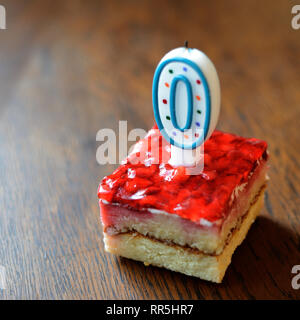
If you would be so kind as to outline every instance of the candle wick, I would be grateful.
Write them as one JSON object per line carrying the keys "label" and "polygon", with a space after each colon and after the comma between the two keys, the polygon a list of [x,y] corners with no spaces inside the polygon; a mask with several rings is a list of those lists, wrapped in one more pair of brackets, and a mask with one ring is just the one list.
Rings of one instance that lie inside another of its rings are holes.
{"label": "candle wick", "polygon": [[188,49],[188,42],[187,39],[184,43],[185,48]]}

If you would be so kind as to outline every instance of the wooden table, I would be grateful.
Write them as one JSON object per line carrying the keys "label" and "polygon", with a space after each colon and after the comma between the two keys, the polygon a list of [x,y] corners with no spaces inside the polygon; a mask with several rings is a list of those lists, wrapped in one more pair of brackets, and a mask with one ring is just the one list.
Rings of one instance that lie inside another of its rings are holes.
{"label": "wooden table", "polygon": [[[291,268],[300,262],[300,137],[300,31],[291,28],[291,1],[80,1],[75,0],[53,1],[1,0],[7,11],[7,30],[0,32],[0,263],[6,270],[7,289],[0,291],[0,297],[4,299],[255,299],[300,299],[300,292],[291,287]],[[268,142],[271,156],[270,181],[262,214],[251,229],[246,240],[238,249],[221,285],[217,285],[155,267],[146,267],[141,263],[115,257],[104,252],[103,248],[97,196],[97,187],[102,177],[110,173],[116,166],[100,166],[96,160],[96,151],[100,143],[96,141],[96,132],[102,128],[118,129],[119,120],[128,120],[128,128],[150,128],[154,122],[151,97],[152,79],[155,67],[164,53],[180,45],[187,39],[192,47],[200,48],[213,60],[219,73],[222,87],[222,107],[218,129],[263,139]]]}

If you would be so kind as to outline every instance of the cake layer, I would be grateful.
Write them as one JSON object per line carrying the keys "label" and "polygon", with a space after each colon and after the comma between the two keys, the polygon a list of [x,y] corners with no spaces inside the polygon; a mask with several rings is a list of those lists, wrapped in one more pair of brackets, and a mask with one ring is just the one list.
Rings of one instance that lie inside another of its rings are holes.
{"label": "cake layer", "polygon": [[247,211],[261,190],[265,186],[266,180],[266,172],[267,168],[265,163],[261,163],[255,170],[251,176],[247,184],[235,192],[232,197],[232,205],[226,220],[213,223],[202,220],[195,222],[182,218],[177,215],[168,213],[153,209],[149,209],[142,211],[133,210],[122,206],[121,204],[109,204],[100,200],[100,207],[102,222],[105,232],[110,235],[114,235],[131,231],[135,231],[145,236],[155,237],[154,238],[197,249],[206,253],[221,253],[226,242],[230,236],[231,230],[235,228],[241,218]]}
{"label": "cake layer", "polygon": [[128,258],[143,262],[147,265],[151,264],[157,266],[162,267],[188,275],[198,277],[202,279],[220,283],[231,260],[232,255],[237,246],[241,244],[245,237],[251,225],[257,216],[263,204],[263,199],[264,189],[260,194],[244,216],[239,226],[232,232],[232,236],[224,248],[221,254],[217,255],[206,254],[198,250],[170,243],[165,242],[133,232],[114,235],[110,235],[104,232],[104,238],[105,248],[108,252]]}

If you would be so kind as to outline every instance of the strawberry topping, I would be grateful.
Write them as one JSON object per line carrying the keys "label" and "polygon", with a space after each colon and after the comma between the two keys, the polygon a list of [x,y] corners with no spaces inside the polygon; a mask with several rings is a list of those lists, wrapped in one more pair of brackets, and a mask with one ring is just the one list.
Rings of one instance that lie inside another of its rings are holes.
{"label": "strawberry topping", "polygon": [[197,175],[187,175],[184,167],[175,168],[168,164],[170,156],[170,146],[162,137],[159,131],[153,127],[145,138],[139,141],[136,149],[114,173],[104,178],[101,183],[98,190],[98,197],[111,203],[117,203],[136,210],[144,210],[148,208],[154,208],[178,215],[189,220],[196,221],[203,218],[211,222],[224,218],[228,209],[232,192],[239,185],[248,181],[250,175],[259,163],[267,160],[267,142],[253,138],[249,139],[226,133],[215,131],[209,139],[204,144],[204,171]]}

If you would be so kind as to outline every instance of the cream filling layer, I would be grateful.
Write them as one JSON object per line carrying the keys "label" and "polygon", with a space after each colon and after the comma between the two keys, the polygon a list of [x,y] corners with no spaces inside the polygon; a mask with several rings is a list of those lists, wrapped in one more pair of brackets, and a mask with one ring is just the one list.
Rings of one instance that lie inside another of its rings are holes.
{"label": "cream filling layer", "polygon": [[101,217],[105,232],[110,235],[135,231],[145,236],[149,236],[157,239],[172,243],[197,249],[208,254],[220,254],[233,229],[237,226],[242,217],[247,211],[261,189],[266,183],[266,178],[267,164],[265,163],[257,167],[247,185],[234,191],[234,196],[231,210],[226,220],[220,220],[214,223],[201,219],[198,223],[182,218],[178,215],[155,209],[147,209],[147,211],[139,211],[128,209],[116,204],[110,204],[100,200]]}

